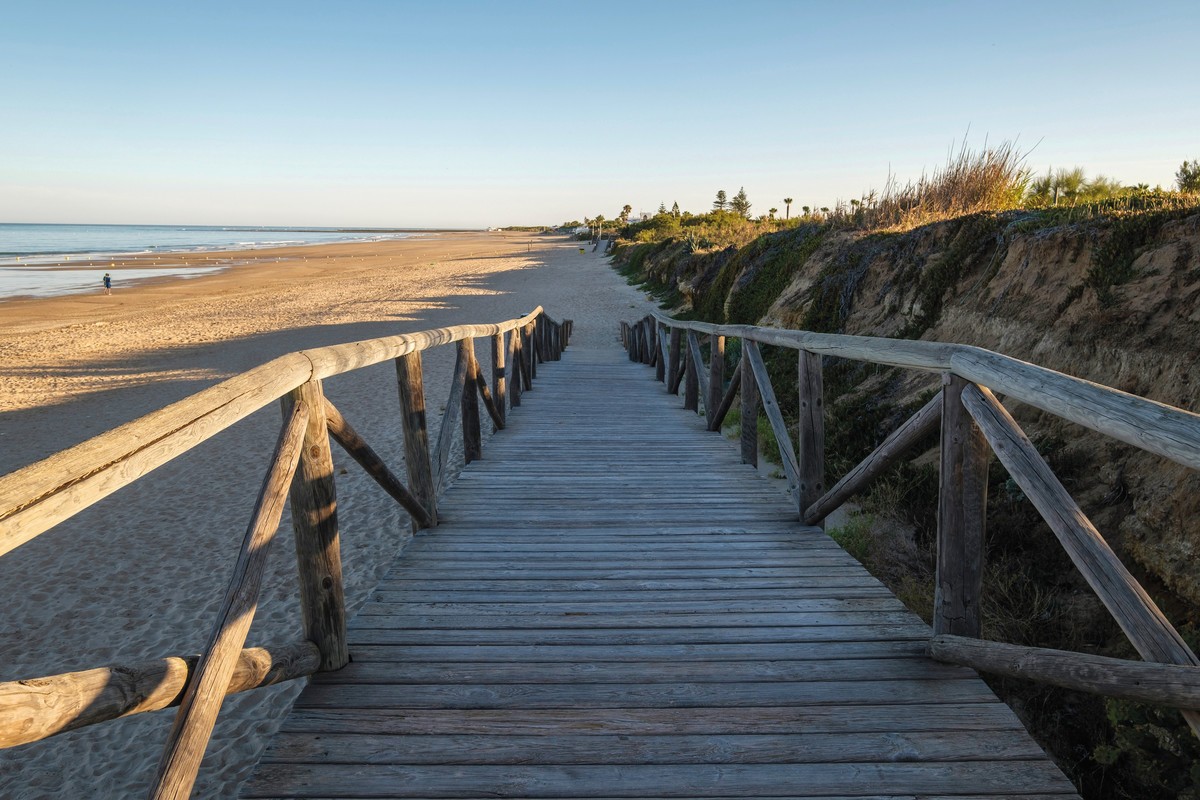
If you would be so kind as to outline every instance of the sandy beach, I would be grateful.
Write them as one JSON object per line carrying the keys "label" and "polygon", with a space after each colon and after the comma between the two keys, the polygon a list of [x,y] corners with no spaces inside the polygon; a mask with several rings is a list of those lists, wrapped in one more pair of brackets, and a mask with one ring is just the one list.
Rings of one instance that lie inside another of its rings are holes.
{"label": "sandy beach", "polygon": [[[214,276],[115,285],[113,293],[0,302],[0,475],[10,472],[282,354],[300,349],[467,322],[492,322],[521,315],[540,303],[553,317],[575,319],[574,346],[616,345],[616,320],[640,317],[652,305],[610,269],[606,258],[562,237],[488,233],[447,233],[405,240],[191,256],[200,264],[215,257],[240,263]],[[269,407],[0,559],[0,584],[5,612],[0,623],[0,680],[14,680],[151,658],[200,652],[220,602],[280,423],[279,411]],[[144,797],[172,721],[173,709],[127,718],[0,752],[0,798]],[[407,517],[336,447],[334,453],[348,603],[353,613],[407,540]],[[233,797],[301,686],[295,683],[227,698],[196,787],[195,797]],[[377,451],[403,475],[394,370],[384,364],[329,380],[325,391]],[[285,513],[248,646],[296,640],[301,633],[289,520]],[[454,348],[440,348],[425,355],[427,399],[434,427],[448,390]],[[488,347],[477,348],[486,370]]]}

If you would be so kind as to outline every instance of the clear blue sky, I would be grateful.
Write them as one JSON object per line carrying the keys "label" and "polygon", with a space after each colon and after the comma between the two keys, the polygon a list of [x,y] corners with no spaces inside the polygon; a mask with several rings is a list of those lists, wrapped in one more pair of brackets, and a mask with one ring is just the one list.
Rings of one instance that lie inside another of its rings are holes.
{"label": "clear blue sky", "polygon": [[611,217],[625,204],[651,212],[662,202],[702,211],[718,189],[746,189],[757,213],[792,196],[798,205],[829,205],[883,184],[890,168],[902,181],[938,164],[970,128],[970,144],[1018,138],[1034,170],[1075,165],[1131,183],[1170,184],[1181,160],[1200,158],[1200,2],[663,2],[602,4],[607,14],[566,3],[246,2],[39,2],[6,3],[0,24],[0,221],[418,226],[476,226],[552,222],[601,213]]}

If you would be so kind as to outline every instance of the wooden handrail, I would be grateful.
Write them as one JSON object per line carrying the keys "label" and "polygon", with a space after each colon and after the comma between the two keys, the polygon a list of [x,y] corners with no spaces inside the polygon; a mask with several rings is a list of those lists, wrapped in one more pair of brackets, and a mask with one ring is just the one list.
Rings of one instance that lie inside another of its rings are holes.
{"label": "wooden handrail", "polygon": [[650,315],[673,329],[725,336],[883,365],[933,372],[952,372],[969,381],[1186,466],[1200,469],[1200,415],[973,346],[945,343],[819,333],[741,325],[716,325],[709,323],[676,320],[656,311]]}
{"label": "wooden handrail", "polygon": [[[860,490],[942,422],[933,654],[947,661],[1116,696],[1165,702],[1178,706],[1194,732],[1200,736],[1200,661],[1107,544],[993,394],[992,390],[1187,466],[1200,469],[1200,415],[1050,370],[977,347],[677,320],[653,311],[644,321],[671,335],[673,361],[684,333],[689,343],[688,382],[703,364],[695,355],[699,335],[741,338],[742,455],[744,463],[757,463],[758,394],[779,447],[785,473],[801,495],[801,519],[814,525]],[[1060,540],[1076,566],[1148,664],[978,641],[988,460],[993,451]],[[814,498],[813,484],[823,477],[820,359],[825,355],[942,374],[943,390],[822,496]],[[797,453],[775,397],[758,344],[798,349],[799,428]],[[1165,688],[1122,690],[1088,672],[1108,668],[1129,680],[1145,679],[1170,684]],[[735,386],[730,386],[718,409],[718,417],[731,405]],[[694,401],[691,389],[684,408]]]}
{"label": "wooden handrail", "polygon": [[540,306],[523,317],[494,324],[456,326],[307,350],[285,355],[112,430],[0,478],[0,556],[22,544],[276,400],[310,380],[324,378],[470,337],[487,336],[526,328],[544,313]]}

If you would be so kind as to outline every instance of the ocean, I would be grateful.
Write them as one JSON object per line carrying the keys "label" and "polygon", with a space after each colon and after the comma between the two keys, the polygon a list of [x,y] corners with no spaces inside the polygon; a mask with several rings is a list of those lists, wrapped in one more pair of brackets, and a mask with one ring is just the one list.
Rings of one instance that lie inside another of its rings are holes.
{"label": "ocean", "polygon": [[[187,253],[236,249],[251,249],[344,242],[401,239],[420,234],[391,230],[346,229],[311,227],[260,227],[238,226],[32,224],[0,223],[0,298],[24,296],[49,296],[96,290],[106,269],[96,263],[133,255]],[[161,268],[141,268],[129,272],[130,280],[168,276],[190,277],[215,271],[224,267],[193,267],[166,264]],[[89,262],[77,268],[70,265],[70,261]],[[114,270],[113,279],[119,284],[122,278]]]}

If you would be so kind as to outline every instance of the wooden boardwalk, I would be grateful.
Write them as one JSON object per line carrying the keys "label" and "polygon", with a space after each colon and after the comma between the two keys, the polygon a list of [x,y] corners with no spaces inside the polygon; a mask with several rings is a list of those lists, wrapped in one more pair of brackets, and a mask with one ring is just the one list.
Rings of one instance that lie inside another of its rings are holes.
{"label": "wooden boardwalk", "polygon": [[350,665],[313,678],[242,791],[246,798],[414,798],[1075,797],[1073,787],[975,673],[925,658],[929,629],[819,530],[798,525],[794,505],[740,462],[735,445],[709,432],[615,345],[593,350],[573,346],[561,361],[540,366],[538,382],[479,461],[468,466],[440,505],[441,526],[414,539],[350,626]]}

